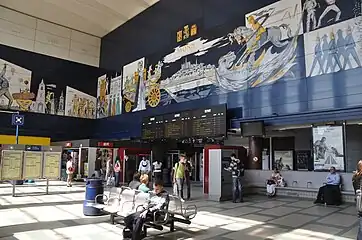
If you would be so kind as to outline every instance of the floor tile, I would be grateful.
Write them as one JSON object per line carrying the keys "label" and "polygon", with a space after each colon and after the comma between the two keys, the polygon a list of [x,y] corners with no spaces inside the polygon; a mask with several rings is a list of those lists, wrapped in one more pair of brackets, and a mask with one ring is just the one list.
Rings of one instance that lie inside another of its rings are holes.
{"label": "floor tile", "polygon": [[342,237],[344,237],[354,239],[356,238],[358,231],[358,226],[356,226],[354,227],[342,235]]}
{"label": "floor tile", "polygon": [[259,208],[249,207],[239,207],[241,208],[227,210],[220,212],[217,213],[228,216],[241,216],[241,215],[253,213],[263,210],[264,209]]}
{"label": "floor tile", "polygon": [[222,236],[226,237],[225,238],[238,240],[242,239],[253,240],[263,240],[267,238],[273,239],[273,237],[286,232],[289,230],[272,225],[266,224],[268,225],[257,226],[240,231],[233,232]]}
{"label": "floor tile", "polygon": [[287,204],[286,206],[295,207],[305,208],[309,208],[314,206],[313,201],[297,201],[299,202],[295,202]]}
{"label": "floor tile", "polygon": [[335,212],[339,210],[338,208],[334,208],[322,206],[316,206],[300,211],[300,213],[303,213],[318,216],[325,216]]}
{"label": "floor tile", "polygon": [[300,210],[299,208],[285,207],[276,207],[274,208],[262,211],[261,214],[275,216],[283,216]]}
{"label": "floor tile", "polygon": [[266,222],[270,220],[275,219],[275,217],[271,216],[267,216],[263,215],[260,213],[256,214],[251,214],[240,216],[244,219],[247,219],[255,221]]}
{"label": "floor tile", "polygon": [[316,217],[300,214],[291,214],[280,218],[275,219],[271,222],[274,224],[291,227],[295,227],[296,228],[301,226],[314,220],[319,219]]}
{"label": "floor tile", "polygon": [[251,207],[266,208],[273,208],[283,205],[287,204],[285,203],[287,202],[275,201],[276,200],[273,200],[265,202],[252,205],[250,205]]}
{"label": "floor tile", "polygon": [[301,229],[302,229],[318,233],[325,233],[335,235],[343,231],[343,228],[330,227],[319,224],[312,223],[314,224],[309,224],[302,227]]}
{"label": "floor tile", "polygon": [[319,223],[326,224],[343,227],[349,227],[356,223],[358,219],[357,216],[348,215],[336,213],[333,214],[318,220]]}

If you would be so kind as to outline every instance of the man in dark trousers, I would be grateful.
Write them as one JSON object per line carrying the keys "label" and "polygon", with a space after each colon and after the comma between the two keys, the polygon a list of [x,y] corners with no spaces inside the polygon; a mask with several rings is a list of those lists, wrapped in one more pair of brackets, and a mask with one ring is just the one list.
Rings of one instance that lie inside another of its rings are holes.
{"label": "man in dark trousers", "polygon": [[232,189],[233,193],[233,201],[234,203],[239,202],[243,202],[243,198],[242,187],[241,178],[244,174],[244,168],[243,164],[240,159],[236,158],[236,154],[232,153],[230,157],[231,159],[230,164],[229,162],[229,167],[225,168],[225,170],[231,172],[232,176],[233,185]]}
{"label": "man in dark trousers", "polygon": [[102,166],[101,157],[102,156],[98,155],[95,161],[95,172],[94,174],[96,178],[101,178],[101,168]]}
{"label": "man in dark trousers", "polygon": [[187,158],[186,162],[184,163],[185,165],[185,180],[187,191],[187,200],[190,200],[191,196],[191,176],[193,167],[191,162],[190,159],[191,158]]}
{"label": "man in dark trousers", "polygon": [[156,179],[154,186],[154,193],[150,197],[149,201],[144,205],[142,210],[131,214],[127,216],[124,220],[125,225],[125,229],[123,231],[123,238],[132,238],[132,240],[139,240],[145,237],[142,231],[144,223],[149,220],[152,220],[155,212],[167,208],[169,201],[169,194],[164,189],[164,185],[162,180]]}

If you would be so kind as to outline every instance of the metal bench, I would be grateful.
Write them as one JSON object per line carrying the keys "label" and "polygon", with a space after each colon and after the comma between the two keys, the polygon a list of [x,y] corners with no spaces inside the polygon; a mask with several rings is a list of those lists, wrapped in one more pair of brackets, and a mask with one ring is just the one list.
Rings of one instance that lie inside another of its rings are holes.
{"label": "metal bench", "polygon": [[186,224],[191,224],[191,220],[195,217],[197,213],[197,209],[196,205],[189,205],[185,207],[183,203],[179,197],[171,195],[169,205],[167,210],[169,215],[169,220],[168,220],[170,227],[170,231],[173,232],[174,230],[174,222],[178,222]]}

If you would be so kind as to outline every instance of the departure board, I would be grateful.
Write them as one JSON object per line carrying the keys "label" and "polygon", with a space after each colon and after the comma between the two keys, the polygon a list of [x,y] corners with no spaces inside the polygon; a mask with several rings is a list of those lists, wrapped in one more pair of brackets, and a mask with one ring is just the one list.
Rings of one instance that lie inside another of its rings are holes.
{"label": "departure board", "polygon": [[203,109],[194,110],[192,113],[193,117],[192,118],[192,137],[218,137],[226,135],[226,130],[227,126],[226,121],[226,105],[222,105]]}
{"label": "departure board", "polygon": [[172,138],[176,139],[186,137],[190,137],[192,132],[192,112],[186,111],[183,112],[170,114],[164,116],[164,128],[165,138]]}
{"label": "departure board", "polygon": [[154,116],[152,117],[148,117],[143,119],[142,126],[142,139],[157,139],[164,138],[164,128],[163,124],[164,124],[163,116]]}

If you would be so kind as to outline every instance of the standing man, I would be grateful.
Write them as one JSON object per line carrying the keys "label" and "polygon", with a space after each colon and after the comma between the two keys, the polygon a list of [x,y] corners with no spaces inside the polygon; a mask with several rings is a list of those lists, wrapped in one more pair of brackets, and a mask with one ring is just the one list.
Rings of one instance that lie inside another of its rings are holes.
{"label": "standing man", "polygon": [[13,101],[13,98],[9,90],[10,84],[9,85],[9,81],[5,76],[6,72],[7,64],[4,64],[3,68],[0,74],[0,99],[3,95],[4,96],[8,99],[8,108],[10,109],[12,105]]}
{"label": "standing man", "polygon": [[186,157],[184,154],[180,154],[179,157],[179,162],[175,164],[174,168],[173,169],[173,184],[176,184],[177,188],[177,191],[178,195],[183,202],[183,189],[185,177],[185,167]]}
{"label": "standing man", "polygon": [[141,175],[144,174],[150,175],[149,174],[151,171],[150,161],[144,157],[142,157],[142,159],[139,165],[139,166],[138,170]]}
{"label": "standing man", "polygon": [[100,165],[102,165],[101,156],[99,153],[95,161],[95,173],[94,171],[95,178],[101,178],[101,170],[102,166]]}
{"label": "standing man", "polygon": [[154,163],[153,161],[153,176],[154,176],[156,180],[162,180],[162,162],[158,160],[157,159]]}
{"label": "standing man", "polygon": [[225,168],[225,170],[231,172],[233,181],[233,189],[232,187],[233,195],[233,201],[234,203],[239,202],[243,202],[243,197],[242,188],[241,177],[244,176],[244,168],[243,164],[240,159],[236,158],[236,154],[232,153],[230,157],[231,159],[230,163],[228,168]]}
{"label": "standing man", "polygon": [[188,158],[185,162],[185,179],[187,190],[187,200],[190,200],[191,196],[191,179],[193,166],[191,160]]}
{"label": "standing man", "polygon": [[113,166],[111,157],[108,154],[107,158],[106,167],[106,183],[107,185],[111,185],[112,180]]}

